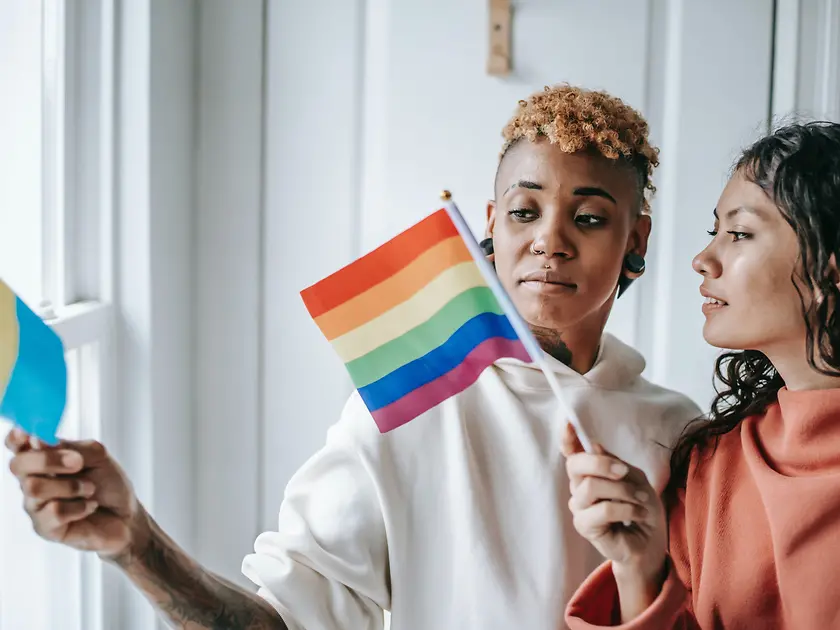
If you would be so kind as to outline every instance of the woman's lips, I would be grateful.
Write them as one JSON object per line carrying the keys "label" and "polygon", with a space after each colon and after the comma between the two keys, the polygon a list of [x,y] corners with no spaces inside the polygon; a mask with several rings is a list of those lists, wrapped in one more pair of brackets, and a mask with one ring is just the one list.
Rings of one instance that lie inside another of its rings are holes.
{"label": "woman's lips", "polygon": [[566,293],[574,291],[577,285],[572,282],[564,275],[550,269],[536,271],[525,274],[520,281],[522,285],[530,290],[542,293]]}

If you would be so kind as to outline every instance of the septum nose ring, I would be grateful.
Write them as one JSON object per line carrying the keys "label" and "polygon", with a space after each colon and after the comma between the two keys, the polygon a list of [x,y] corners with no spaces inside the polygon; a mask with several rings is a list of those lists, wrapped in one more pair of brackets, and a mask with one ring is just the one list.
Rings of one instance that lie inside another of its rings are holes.
{"label": "septum nose ring", "polygon": [[[530,250],[532,254],[536,256],[543,255],[545,254],[545,252],[540,250],[537,250],[534,244],[532,243],[530,247]],[[550,264],[547,263],[542,266],[546,269],[550,269]]]}

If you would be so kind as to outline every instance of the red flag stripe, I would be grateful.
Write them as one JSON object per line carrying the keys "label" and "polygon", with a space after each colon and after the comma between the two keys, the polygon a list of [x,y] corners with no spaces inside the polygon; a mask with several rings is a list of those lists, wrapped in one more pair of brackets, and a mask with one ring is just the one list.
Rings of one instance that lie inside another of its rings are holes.
{"label": "red flag stripe", "polygon": [[401,270],[430,248],[443,240],[459,234],[445,210],[441,209],[395,237],[378,248],[301,292],[305,304],[312,317],[316,318],[382,282]]}

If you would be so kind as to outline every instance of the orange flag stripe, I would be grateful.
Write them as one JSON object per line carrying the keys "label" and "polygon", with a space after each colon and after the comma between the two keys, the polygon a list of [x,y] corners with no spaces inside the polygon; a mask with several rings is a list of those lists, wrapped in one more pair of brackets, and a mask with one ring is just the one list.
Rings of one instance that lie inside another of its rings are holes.
{"label": "orange flag stripe", "polygon": [[315,321],[327,339],[331,341],[377,317],[409,299],[444,271],[456,265],[473,260],[469,252],[460,236],[454,236],[436,245],[422,254],[413,262],[382,282],[315,319]]}
{"label": "orange flag stripe", "polygon": [[440,242],[457,235],[457,230],[445,210],[441,209],[371,252],[301,292],[303,300],[311,316],[317,318],[390,278]]}

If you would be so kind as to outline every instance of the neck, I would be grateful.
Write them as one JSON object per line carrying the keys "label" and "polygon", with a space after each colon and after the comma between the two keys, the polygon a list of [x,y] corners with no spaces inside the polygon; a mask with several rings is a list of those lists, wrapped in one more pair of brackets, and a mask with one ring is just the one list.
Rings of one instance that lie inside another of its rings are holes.
{"label": "neck", "polygon": [[[804,343],[800,347],[792,348],[775,348],[763,352],[768,358],[784,381],[788,391],[831,389],[840,388],[840,376],[833,376],[825,374],[811,366],[808,362],[807,354]],[[821,365],[818,360],[817,365]]]}
{"label": "neck", "polygon": [[592,369],[598,353],[601,338],[603,333],[604,322],[582,322],[573,326],[565,328],[561,331],[531,324],[530,328],[543,350],[578,373],[584,374]]}

